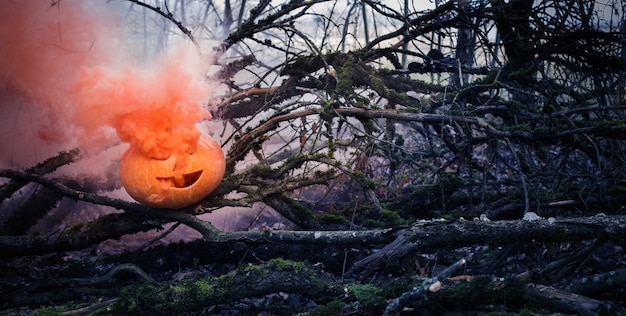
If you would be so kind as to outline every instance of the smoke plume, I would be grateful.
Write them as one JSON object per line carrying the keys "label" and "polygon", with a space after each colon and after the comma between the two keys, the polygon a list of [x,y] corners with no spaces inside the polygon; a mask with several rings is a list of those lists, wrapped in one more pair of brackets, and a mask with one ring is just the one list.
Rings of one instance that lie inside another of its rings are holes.
{"label": "smoke plume", "polygon": [[[72,146],[93,150],[100,150],[118,139],[137,147],[145,154],[155,158],[166,158],[175,151],[194,152],[200,134],[194,123],[211,116],[198,103],[208,97],[207,83],[202,81],[202,65],[197,52],[184,45],[149,62],[134,60],[128,52],[131,48],[124,45],[121,27],[123,13],[115,2],[95,0],[59,0],[53,1],[33,0],[11,1],[2,0],[0,4],[0,136],[0,167],[17,166],[25,167],[33,163],[31,156],[36,153],[37,159],[43,159],[59,150]],[[126,11],[129,4],[124,2]]]}

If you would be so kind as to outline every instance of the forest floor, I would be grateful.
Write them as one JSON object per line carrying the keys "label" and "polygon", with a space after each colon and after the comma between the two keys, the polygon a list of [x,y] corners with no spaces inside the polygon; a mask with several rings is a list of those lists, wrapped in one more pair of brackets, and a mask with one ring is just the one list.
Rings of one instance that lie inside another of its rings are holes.
{"label": "forest floor", "polygon": [[[350,247],[339,247],[331,245],[283,245],[267,243],[254,244],[239,242],[216,244],[200,240],[162,245],[148,249],[111,255],[98,254],[95,249],[0,260],[0,293],[3,299],[0,305],[2,315],[121,315],[132,314],[155,315],[410,315],[541,315],[594,314],[617,315],[625,313],[626,244],[623,240],[613,240],[496,245],[475,245],[429,252],[420,251],[404,257],[392,266],[377,266],[359,271],[354,269],[360,261],[381,251],[385,245],[366,245]],[[598,278],[593,285],[584,285],[585,278]]]}

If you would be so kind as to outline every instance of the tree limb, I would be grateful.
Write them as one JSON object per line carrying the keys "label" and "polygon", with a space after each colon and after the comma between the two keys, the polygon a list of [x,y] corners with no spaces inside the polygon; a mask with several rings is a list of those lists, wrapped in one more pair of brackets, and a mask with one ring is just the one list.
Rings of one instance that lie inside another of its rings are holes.
{"label": "tree limb", "polygon": [[155,12],[176,25],[190,40],[194,44],[200,53],[199,46],[192,34],[190,30],[182,24],[182,22],[175,19],[172,14],[167,7],[167,1],[165,1],[166,11],[163,11],[160,7],[156,7],[143,2],[138,0],[126,0],[130,2],[146,8]]}
{"label": "tree limb", "polygon": [[389,244],[379,251],[355,263],[350,273],[360,273],[360,277],[363,278],[380,269],[394,270],[406,256],[416,252],[448,248],[452,249],[473,244],[495,244],[500,245],[535,242],[557,242],[574,241],[601,238],[626,239],[626,216],[620,215],[618,216],[598,216],[562,219],[554,221],[543,219],[539,219],[532,221],[521,220],[511,221],[456,221],[448,223],[438,222],[427,222],[415,224],[410,228],[401,231],[395,241]]}
{"label": "tree limb", "polygon": [[[61,151],[58,155],[49,158],[33,167],[26,170],[27,172],[39,175],[47,174],[62,166],[70,163],[74,161],[80,152],[77,148],[67,151]],[[0,202],[10,197],[14,193],[29,182],[27,181],[19,181],[14,179],[0,186]]]}

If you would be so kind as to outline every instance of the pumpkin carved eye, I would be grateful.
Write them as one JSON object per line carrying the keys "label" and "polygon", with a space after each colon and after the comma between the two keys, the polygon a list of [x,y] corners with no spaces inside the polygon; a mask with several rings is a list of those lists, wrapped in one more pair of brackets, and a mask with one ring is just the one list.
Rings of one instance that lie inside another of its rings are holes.
{"label": "pumpkin carved eye", "polygon": [[172,155],[166,159],[153,159],[142,154],[140,150],[132,147],[128,150],[122,159],[120,175],[124,187],[130,196],[142,204],[153,207],[177,209],[190,205],[202,199],[217,188],[225,172],[225,160],[224,155],[219,144],[204,134],[199,140],[196,151],[192,154],[184,154],[184,166],[179,166],[179,155]]}

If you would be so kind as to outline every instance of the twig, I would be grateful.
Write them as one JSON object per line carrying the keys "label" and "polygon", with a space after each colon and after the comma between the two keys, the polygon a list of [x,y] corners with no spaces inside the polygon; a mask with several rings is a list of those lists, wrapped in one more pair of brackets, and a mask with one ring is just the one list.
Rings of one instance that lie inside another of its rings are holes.
{"label": "twig", "polygon": [[[42,175],[50,173],[60,167],[75,161],[81,151],[76,148],[66,152],[64,150],[57,155],[49,158],[33,167],[26,170],[27,172]],[[19,181],[14,179],[5,184],[0,187],[0,202],[9,197],[23,186],[29,182]]]}
{"label": "twig", "polygon": [[414,287],[411,291],[403,293],[401,296],[393,300],[387,307],[383,315],[399,315],[403,308],[408,305],[417,305],[426,299],[426,295],[430,292],[437,292],[441,287],[441,281],[449,278],[452,273],[466,264],[466,260],[463,258],[458,261],[443,271],[437,276],[426,281],[422,286]]}
{"label": "twig", "polygon": [[138,249],[139,253],[143,251],[159,240],[160,240],[172,232],[178,227],[182,224],[179,222],[177,222],[168,229],[156,237],[152,239],[143,246]]}
{"label": "twig", "polygon": [[100,309],[111,305],[120,299],[118,298],[112,298],[114,299],[105,300],[95,304],[85,307],[73,310],[67,311],[62,313],[62,315],[72,315],[70,316],[79,315],[89,315],[96,311]]}
{"label": "twig", "polygon": [[23,289],[24,295],[47,289],[52,289],[64,287],[102,286],[113,284],[120,273],[132,274],[140,278],[149,283],[155,283],[154,279],[139,267],[133,264],[120,264],[111,269],[109,272],[101,276],[81,278],[65,278],[47,279],[31,283]]}
{"label": "twig", "polygon": [[288,14],[292,11],[301,7],[310,7],[315,4],[328,1],[330,0],[290,1],[282,5],[273,13],[266,16],[255,23],[255,20],[260,17],[261,14],[270,1],[265,0],[261,0],[258,5],[250,10],[250,16],[239,26],[237,30],[233,32],[221,43],[220,47],[215,49],[218,53],[217,58],[236,43],[246,38],[253,38],[254,34],[281,23],[275,23],[279,18]]}
{"label": "twig", "polygon": [[[172,22],[187,36],[197,49],[199,53],[201,52],[200,47],[193,36],[191,31],[186,27],[179,21],[174,18],[172,13],[168,10],[170,9],[166,7],[167,12],[163,11],[160,7],[156,7],[140,1],[138,0],[126,0],[128,1],[151,10],[157,13],[168,20]],[[167,7],[167,0],[166,2],[165,2]]]}
{"label": "twig", "polygon": [[530,210],[530,205],[528,188],[525,174],[522,170],[521,162],[518,156],[517,155],[517,151],[515,151],[509,139],[507,137],[506,141],[507,145],[508,146],[512,156],[517,166],[518,170],[515,170],[518,174],[521,180],[524,194],[524,204],[525,202],[524,214],[528,213]]}

